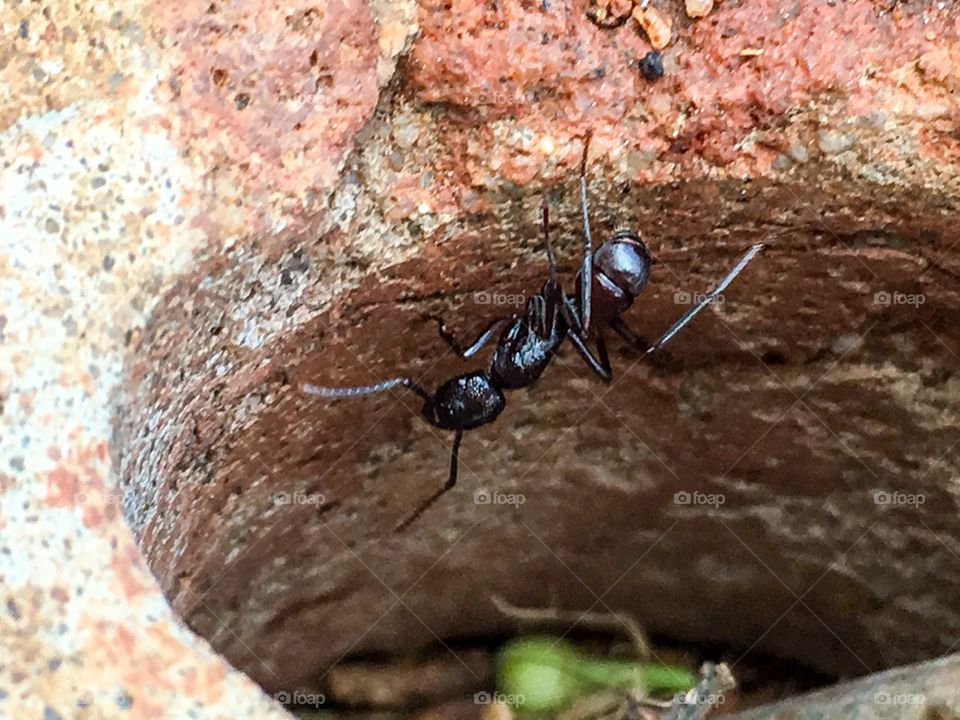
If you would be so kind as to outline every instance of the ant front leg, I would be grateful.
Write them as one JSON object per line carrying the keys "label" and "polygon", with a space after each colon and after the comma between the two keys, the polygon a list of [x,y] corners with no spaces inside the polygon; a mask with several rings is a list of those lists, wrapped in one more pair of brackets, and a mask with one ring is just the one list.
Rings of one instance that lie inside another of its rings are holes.
{"label": "ant front leg", "polygon": [[415,510],[394,528],[394,532],[400,532],[404,530],[414,522],[444,494],[456,485],[458,470],[458,461],[459,449],[463,434],[462,429],[455,432],[451,454],[451,461],[448,479],[445,485],[419,505]]}
{"label": "ant front leg", "polygon": [[517,317],[512,314],[493,321],[487,327],[468,347],[462,347],[447,329],[441,318],[431,315],[427,317],[435,321],[438,326],[438,331],[441,336],[456,353],[463,358],[468,359],[474,355],[496,334]]}

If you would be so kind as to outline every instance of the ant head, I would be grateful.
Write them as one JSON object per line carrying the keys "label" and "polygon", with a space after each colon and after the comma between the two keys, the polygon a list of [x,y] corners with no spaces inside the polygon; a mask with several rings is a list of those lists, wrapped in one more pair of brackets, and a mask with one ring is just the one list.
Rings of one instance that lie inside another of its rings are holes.
{"label": "ant head", "polygon": [[495,419],[505,407],[506,401],[503,394],[485,371],[475,371],[452,378],[439,387],[433,397],[426,399],[422,412],[428,422],[443,429],[456,430],[469,430],[491,422]]}
{"label": "ant head", "polygon": [[631,298],[638,296],[646,284],[653,261],[649,252],[639,235],[629,230],[619,230],[612,237],[601,245],[594,255],[594,267],[624,293]]}

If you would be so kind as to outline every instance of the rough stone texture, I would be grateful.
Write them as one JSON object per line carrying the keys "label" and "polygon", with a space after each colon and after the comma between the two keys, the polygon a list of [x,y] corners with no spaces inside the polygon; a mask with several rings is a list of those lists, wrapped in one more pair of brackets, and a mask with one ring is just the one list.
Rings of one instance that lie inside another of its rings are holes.
{"label": "rough stone texture", "polygon": [[[488,600],[496,592],[520,604],[604,605],[633,610],[655,631],[793,658],[830,673],[858,674],[948,651],[960,637],[952,609],[960,577],[955,516],[957,296],[951,249],[957,175],[945,158],[953,147],[958,22],[936,6],[895,11],[864,2],[826,6],[728,3],[697,26],[675,14],[678,42],[667,52],[668,78],[651,88],[629,64],[648,48],[631,27],[605,34],[586,22],[580,4],[423,7],[420,36],[331,202],[331,215],[284,246],[190,273],[160,307],[129,364],[128,415],[116,443],[128,517],[162,586],[192,626],[268,688],[321,685],[325,667],[348,652],[390,650],[506,628]],[[641,228],[660,260],[655,282],[630,320],[651,335],[684,309],[676,294],[702,292],[749,243],[764,238],[772,247],[729,292],[723,308],[678,339],[662,367],[647,369],[618,347],[616,385],[604,389],[566,352],[534,390],[514,394],[501,420],[464,440],[462,484],[405,535],[391,535],[391,527],[444,478],[448,440],[417,419],[418,402],[405,394],[330,404],[300,394],[300,383],[359,384],[408,373],[431,386],[463,368],[421,314],[441,313],[464,338],[505,309],[475,303],[474,291],[520,294],[540,285],[545,265],[537,241],[536,208],[541,191],[550,194],[569,278],[577,241],[575,169],[582,130],[595,130],[592,197],[598,236],[618,225]],[[475,504],[479,488],[524,495],[520,508]],[[721,493],[722,508],[677,504],[679,492]],[[877,492],[923,494],[921,508],[877,504]],[[883,293],[924,294],[920,307],[878,301]],[[743,60],[739,50],[760,45],[764,55]],[[302,637],[324,639],[304,656]]]}
{"label": "rough stone texture", "polygon": [[901,718],[905,720],[949,720],[960,716],[960,693],[957,686],[958,665],[956,655],[922,664],[899,668],[834,686],[824,690],[728,716],[730,720],[825,720],[829,718],[844,718],[848,720],[880,720],[890,718]]}
{"label": "rough stone texture", "polygon": [[[285,717],[284,711],[183,625],[170,608],[141,557],[122,515],[110,459],[112,397],[121,383],[123,361],[159,300],[200,257],[219,257],[254,226],[274,235],[307,208],[322,206],[354,133],[368,120],[377,100],[376,82],[386,82],[412,28],[412,5],[399,5],[380,16],[361,4],[332,14],[307,33],[322,50],[335,47],[358,58],[352,63],[324,56],[317,63],[336,66],[335,84],[350,101],[341,114],[320,109],[327,123],[305,123],[300,142],[318,149],[298,154],[292,143],[281,146],[297,156],[281,171],[273,154],[269,181],[236,167],[220,172],[224,144],[236,151],[240,137],[267,156],[263,132],[285,137],[287,126],[268,127],[268,113],[248,113],[250,125],[212,116],[220,90],[197,86],[188,70],[203,61],[194,27],[174,29],[141,4],[57,3],[5,3],[0,14],[0,434],[0,551],[0,717],[13,718]],[[249,64],[264,51],[265,39],[233,30],[220,50]],[[381,50],[376,17],[394,22],[393,44]],[[172,97],[170,68],[180,68],[188,92]],[[183,117],[205,121],[188,139],[180,131]],[[275,114],[288,123],[297,114],[287,105]],[[396,25],[405,19],[398,49]],[[305,40],[286,46],[292,56]],[[229,178],[231,195],[223,192],[222,179]],[[298,179],[308,165],[316,173]]]}
{"label": "rough stone texture", "polygon": [[[488,601],[495,592],[518,604],[629,609],[656,632],[727,644],[734,655],[757,648],[837,674],[859,674],[951,651],[960,639],[957,477],[958,254],[954,248],[960,20],[938,4],[727,2],[696,24],[670,3],[676,41],[665,53],[666,77],[648,86],[632,64],[650,48],[631,25],[606,33],[587,22],[584,3],[421,4],[236,5],[4,7],[0,71],[22,106],[4,106],[0,208],[0,404],[6,608],[0,704],[9,716],[70,715],[81,700],[102,716],[267,716],[281,713],[177,622],[163,598],[228,661],[273,692],[318,687],[329,664],[347,653],[392,650],[507,628]],[[534,390],[513,393],[501,421],[464,439],[461,485],[404,535],[391,527],[444,478],[448,441],[416,418],[417,403],[402,395],[331,404],[301,395],[302,381],[349,385],[409,372],[431,386],[466,366],[448,353],[422,312],[440,312],[461,337],[508,308],[477,303],[473,292],[528,293],[543,280],[535,212],[542,191],[551,199],[567,279],[577,258],[576,136],[595,129],[591,174],[596,236],[623,225],[641,229],[661,263],[631,323],[653,335],[685,308],[677,294],[703,291],[750,242],[767,238],[771,249],[652,368],[617,345],[613,388],[602,386],[566,351]],[[476,504],[479,489],[523,494],[522,506]],[[720,508],[676,503],[677,492],[723,493]],[[924,495],[922,506],[877,504],[879,491]],[[877,293],[923,294],[923,306],[878,302]],[[160,587],[145,568],[115,501],[120,490],[125,516]]]}

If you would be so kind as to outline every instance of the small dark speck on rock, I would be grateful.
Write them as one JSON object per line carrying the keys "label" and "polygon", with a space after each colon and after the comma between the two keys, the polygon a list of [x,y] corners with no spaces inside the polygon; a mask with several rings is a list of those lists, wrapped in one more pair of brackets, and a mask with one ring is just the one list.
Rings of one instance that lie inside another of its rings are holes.
{"label": "small dark speck on rock", "polygon": [[22,472],[25,468],[24,459],[22,456],[16,456],[9,459],[10,466],[14,471],[18,472]]}
{"label": "small dark speck on rock", "polygon": [[302,272],[309,269],[309,259],[306,255],[303,249],[298,249],[292,254],[293,260],[288,265],[288,269],[295,272]]}
{"label": "small dark speck on rock", "polygon": [[19,26],[18,33],[19,37],[25,39],[28,37],[29,29],[29,22],[26,20],[22,20]]}
{"label": "small dark speck on rock", "polygon": [[43,720],[61,720],[61,716],[54,710],[50,706],[45,706],[43,714]]}
{"label": "small dark speck on rock", "polygon": [[653,82],[663,76],[664,72],[661,53],[656,50],[650,50],[641,60],[639,64],[640,71],[643,77],[648,81]]}
{"label": "small dark speck on rock", "polygon": [[598,67],[593,70],[590,75],[592,79],[600,79],[606,76],[606,72],[604,67]]}
{"label": "small dark speck on rock", "polygon": [[105,255],[102,260],[102,266],[104,271],[110,271],[114,267],[115,261],[110,255]]}
{"label": "small dark speck on rock", "polygon": [[101,177],[96,177],[91,180],[91,188],[97,188],[101,187],[106,184],[106,180]]}
{"label": "small dark speck on rock", "polygon": [[21,616],[19,608],[13,599],[8,600],[6,604],[9,615],[15,620],[19,620]]}
{"label": "small dark speck on rock", "polygon": [[125,710],[129,709],[133,704],[133,699],[131,695],[125,691],[121,691],[116,700],[117,704],[120,709]]}
{"label": "small dark speck on rock", "polygon": [[289,270],[284,270],[281,272],[280,281],[281,285],[290,285],[292,282],[292,276]]}
{"label": "small dark speck on rock", "polygon": [[235,105],[238,110],[242,110],[246,108],[250,101],[250,96],[246,93],[238,93],[234,99]]}

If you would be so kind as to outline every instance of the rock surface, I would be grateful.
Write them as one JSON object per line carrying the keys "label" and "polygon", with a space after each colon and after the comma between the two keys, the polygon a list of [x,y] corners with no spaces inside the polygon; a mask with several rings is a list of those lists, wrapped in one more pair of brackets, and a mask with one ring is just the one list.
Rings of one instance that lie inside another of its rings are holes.
{"label": "rock surface", "polygon": [[[396,650],[507,629],[488,599],[498,593],[516,604],[630,610],[657,633],[783,656],[827,672],[854,676],[952,651],[960,640],[960,524],[957,520],[958,377],[957,137],[960,19],[935,3],[727,2],[696,23],[671,3],[674,43],[664,52],[665,77],[648,85],[634,65],[650,48],[632,24],[605,32],[586,20],[586,3],[332,3],[323,6],[237,5],[4,7],[0,72],[20,101],[3,108],[0,215],[0,407],[5,545],[0,566],[8,592],[1,702],[18,713],[70,715],[78,701],[137,717],[281,714],[178,621],[163,600],[228,661],[275,694],[321,687],[330,664],[347,654]],[[534,389],[513,393],[501,420],[464,438],[461,483],[404,534],[391,529],[445,477],[449,439],[418,420],[416,399],[400,394],[332,404],[302,395],[300,383],[361,384],[408,372],[430,387],[468,366],[448,352],[425,313],[442,314],[458,337],[468,337],[542,283],[545,265],[536,224],[540,196],[548,194],[567,283],[578,259],[577,165],[583,131],[595,131],[590,168],[595,237],[621,226],[639,228],[659,260],[652,283],[628,319],[648,336],[662,330],[753,241],[768,241],[769,251],[651,367],[616,344],[614,385],[605,388],[566,350]],[[138,555],[126,519],[160,588]]]}

